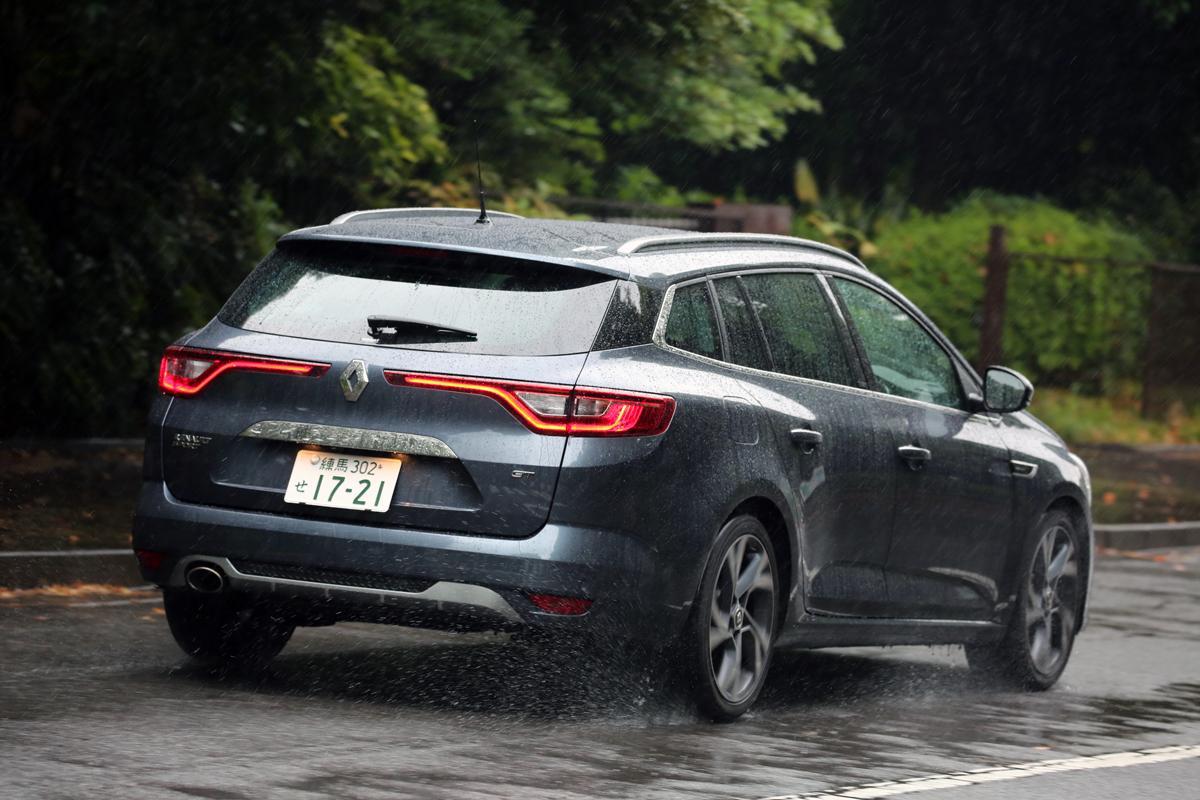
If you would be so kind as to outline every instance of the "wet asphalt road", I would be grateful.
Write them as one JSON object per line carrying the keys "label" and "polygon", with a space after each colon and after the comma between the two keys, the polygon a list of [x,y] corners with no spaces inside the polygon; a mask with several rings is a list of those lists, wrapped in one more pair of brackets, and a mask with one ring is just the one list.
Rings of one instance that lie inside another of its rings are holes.
{"label": "wet asphalt road", "polygon": [[[958,648],[855,649],[782,654],[754,713],[735,725],[715,726],[698,720],[650,681],[587,665],[530,663],[503,637],[442,635],[363,625],[301,630],[263,680],[220,680],[187,665],[170,640],[155,600],[91,602],[47,599],[0,603],[0,798],[407,798],[768,797],[1004,765],[1176,745],[1200,745],[1200,551],[1177,551],[1165,561],[1108,557],[1099,563],[1092,620],[1059,687],[1047,694],[1029,695],[991,688],[970,676]],[[1062,773],[921,793],[931,799],[1200,797],[1200,757],[1162,763]]]}

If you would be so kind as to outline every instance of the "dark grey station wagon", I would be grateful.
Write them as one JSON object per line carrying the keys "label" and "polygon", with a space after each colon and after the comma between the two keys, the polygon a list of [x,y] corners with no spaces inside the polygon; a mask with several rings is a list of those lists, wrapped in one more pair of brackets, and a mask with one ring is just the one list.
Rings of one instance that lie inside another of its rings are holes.
{"label": "dark grey station wagon", "polygon": [[919,310],[847,252],[791,237],[715,234],[496,215],[486,225],[465,209],[397,209],[352,213],[284,236],[209,324],[166,349],[150,426],[133,542],[146,578],[163,587],[168,623],[181,648],[198,660],[236,665],[261,664],[281,651],[296,626],[362,620],[460,630],[537,632],[537,640],[641,641],[668,653],[703,713],[733,719],[755,702],[776,647],[962,642],[971,666],[1028,688],[1047,688],[1059,678],[1084,619],[1091,566],[1090,490],[1086,466],[1026,410],[1033,388],[1017,372],[994,366],[981,378]]}

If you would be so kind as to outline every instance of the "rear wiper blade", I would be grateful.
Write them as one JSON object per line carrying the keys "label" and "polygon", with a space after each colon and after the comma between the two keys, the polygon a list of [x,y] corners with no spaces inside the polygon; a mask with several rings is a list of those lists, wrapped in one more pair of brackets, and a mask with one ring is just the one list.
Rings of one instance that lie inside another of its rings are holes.
{"label": "rear wiper blade", "polygon": [[392,339],[414,335],[431,335],[442,338],[474,340],[478,337],[476,332],[448,325],[404,318],[380,316],[369,316],[367,320],[369,336],[376,339]]}

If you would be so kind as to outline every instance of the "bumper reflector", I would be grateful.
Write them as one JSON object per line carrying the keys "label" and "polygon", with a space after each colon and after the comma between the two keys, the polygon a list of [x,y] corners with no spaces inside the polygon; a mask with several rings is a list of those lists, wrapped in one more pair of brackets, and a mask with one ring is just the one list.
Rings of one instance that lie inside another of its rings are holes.
{"label": "bumper reflector", "polygon": [[135,550],[135,554],[141,568],[152,571],[157,570],[163,565],[164,554],[160,552],[145,550]]}
{"label": "bumper reflector", "polygon": [[530,593],[528,597],[538,609],[546,613],[561,615],[582,615],[589,610],[593,602],[589,599],[568,597],[548,594],[538,594]]}

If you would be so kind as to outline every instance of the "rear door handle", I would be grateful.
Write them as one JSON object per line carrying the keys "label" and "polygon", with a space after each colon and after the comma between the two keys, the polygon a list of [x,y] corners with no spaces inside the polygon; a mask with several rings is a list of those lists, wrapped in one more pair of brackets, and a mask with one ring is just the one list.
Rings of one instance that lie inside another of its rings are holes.
{"label": "rear door handle", "polygon": [[924,465],[932,459],[932,454],[930,450],[913,445],[900,446],[897,451],[901,459],[905,460],[912,469],[917,470],[921,469]]}
{"label": "rear door handle", "polygon": [[807,428],[796,428],[790,430],[790,435],[793,442],[801,447],[801,451],[806,454],[812,453],[823,442],[823,437],[820,432]]}

